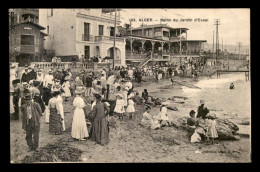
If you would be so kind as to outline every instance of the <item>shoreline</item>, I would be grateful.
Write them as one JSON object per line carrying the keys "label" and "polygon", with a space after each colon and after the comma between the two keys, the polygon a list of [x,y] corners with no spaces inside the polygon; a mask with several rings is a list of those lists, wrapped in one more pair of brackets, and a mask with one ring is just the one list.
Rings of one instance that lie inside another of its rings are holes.
{"label": "shoreline", "polygon": [[[45,122],[45,115],[41,119],[41,123],[39,147],[43,147],[50,143],[54,143],[61,139],[71,147],[79,149],[83,151],[81,157],[83,163],[100,162],[247,162],[245,163],[251,162],[250,155],[251,150],[250,145],[251,138],[241,137],[241,139],[236,141],[217,141],[220,143],[213,145],[206,145],[203,143],[190,143],[185,130],[174,128],[176,127],[165,127],[158,130],[149,130],[139,125],[144,111],[144,106],[136,106],[136,114],[137,118],[133,120],[126,119],[122,120],[112,117],[115,122],[116,120],[117,128],[111,128],[109,138],[110,136],[109,142],[106,146],[101,146],[87,139],[87,141],[71,141],[71,135],[70,131],[74,110],[71,104],[72,98],[70,98],[69,102],[64,104],[66,132],[61,135],[51,135],[48,131],[48,126]],[[14,162],[20,163],[23,158],[27,155],[32,155],[32,153],[27,153],[27,147],[25,139],[25,134],[21,128],[21,124],[12,120],[10,124],[11,160]],[[140,86],[136,85],[135,89],[140,93],[144,88],[149,87],[148,92],[154,95],[163,90],[156,88],[164,84],[172,83],[166,79],[159,82],[159,83],[149,80],[143,79],[147,81],[144,85],[143,82]],[[189,106],[182,108],[180,108],[181,112],[177,113],[174,111],[171,112],[173,118],[180,117],[179,113],[188,116],[183,110],[190,110]],[[177,96],[183,96],[182,86],[174,85],[174,94]],[[190,84],[196,84],[197,82],[189,82],[190,79],[176,78],[176,80],[186,81]],[[159,107],[152,107],[153,114],[159,112]],[[180,105],[176,104],[179,110]]]}

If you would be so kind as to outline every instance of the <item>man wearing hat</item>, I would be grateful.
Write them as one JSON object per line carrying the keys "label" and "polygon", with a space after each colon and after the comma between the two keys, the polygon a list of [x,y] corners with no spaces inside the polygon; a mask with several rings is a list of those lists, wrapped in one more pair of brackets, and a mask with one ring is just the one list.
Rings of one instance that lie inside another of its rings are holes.
{"label": "man wearing hat", "polygon": [[25,102],[25,104],[21,107],[22,125],[22,130],[23,128],[26,132],[26,138],[27,144],[29,148],[29,151],[35,150],[37,151],[39,139],[40,125],[40,118],[42,114],[41,112],[42,112],[40,105],[37,103],[32,101],[31,99],[31,95],[27,93],[24,98]]}
{"label": "man wearing hat", "polygon": [[43,82],[43,87],[47,87],[49,83],[50,84],[52,85],[55,83],[53,81],[54,79],[51,69],[46,76],[45,74],[45,76]]}
{"label": "man wearing hat", "polygon": [[28,68],[23,69],[25,70],[23,74],[22,73],[21,82],[25,82],[29,83],[30,79],[30,74],[28,72]]}
{"label": "man wearing hat", "polygon": [[197,118],[203,117],[202,118],[202,119],[206,119],[207,117],[208,112],[209,114],[209,110],[204,106],[205,102],[204,100],[200,100],[200,104],[201,104],[198,108],[197,114]]}
{"label": "man wearing hat", "polygon": [[40,95],[40,91],[37,89],[33,89],[32,92],[32,94],[34,102],[40,103],[39,104],[41,108],[43,114],[45,110],[45,106],[43,101]]}

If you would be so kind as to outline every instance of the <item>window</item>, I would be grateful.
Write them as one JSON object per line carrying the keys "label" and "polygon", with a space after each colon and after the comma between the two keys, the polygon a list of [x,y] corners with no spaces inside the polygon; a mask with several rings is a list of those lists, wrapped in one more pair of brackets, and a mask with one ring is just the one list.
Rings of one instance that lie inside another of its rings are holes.
{"label": "window", "polygon": [[47,26],[47,34],[49,34],[49,26]]}
{"label": "window", "polygon": [[114,27],[110,27],[110,36],[114,36],[114,32],[115,28]]}
{"label": "window", "polygon": [[34,45],[34,35],[21,35],[21,45]]}
{"label": "window", "polygon": [[51,16],[53,16],[53,7],[51,10]]}
{"label": "window", "polygon": [[103,30],[104,26],[103,25],[99,25],[99,34],[100,36],[103,35]]}

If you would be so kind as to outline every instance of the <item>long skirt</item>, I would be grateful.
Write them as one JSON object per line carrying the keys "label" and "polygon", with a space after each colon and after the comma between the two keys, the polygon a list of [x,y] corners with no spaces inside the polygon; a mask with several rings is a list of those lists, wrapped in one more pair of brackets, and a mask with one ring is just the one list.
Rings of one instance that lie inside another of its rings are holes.
{"label": "long skirt", "polygon": [[106,117],[96,117],[93,122],[92,125],[92,127],[90,133],[90,138],[94,141],[95,141],[101,145],[103,145],[109,142],[109,128],[108,123],[106,119]]}
{"label": "long skirt", "polygon": [[78,139],[82,139],[88,137],[89,135],[87,128],[85,116],[84,110],[81,108],[76,108],[74,112],[74,114],[72,123],[72,127],[71,134],[73,138]]}
{"label": "long skirt", "polygon": [[49,132],[54,133],[61,133],[62,131],[62,122],[61,115],[59,114],[57,114],[57,109],[55,108],[50,108],[49,111],[50,109],[49,124]]}

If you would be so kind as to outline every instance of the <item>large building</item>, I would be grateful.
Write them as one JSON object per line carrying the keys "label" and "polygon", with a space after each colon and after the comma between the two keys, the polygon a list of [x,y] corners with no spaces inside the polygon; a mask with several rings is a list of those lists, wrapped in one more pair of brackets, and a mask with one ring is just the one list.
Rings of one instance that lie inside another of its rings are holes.
{"label": "large building", "polygon": [[169,26],[165,24],[158,24],[154,25],[142,25],[141,27],[129,29],[126,35],[123,36],[126,38],[126,62],[134,64],[140,64],[144,65],[148,63],[163,63],[168,62],[179,61],[179,59],[186,59],[193,57],[203,57],[202,50],[203,52],[203,44],[207,40],[188,40],[188,33],[187,35],[188,28],[174,28]]}
{"label": "large building", "polygon": [[[113,58],[114,54],[113,52],[114,37],[114,33],[115,13],[113,10],[101,9],[40,9],[40,24],[47,28],[45,32],[48,36],[45,41],[45,49],[49,51],[54,50],[56,56],[61,57],[61,61],[70,61],[72,56],[77,56],[79,59],[84,58],[88,59],[88,58],[99,55],[103,58],[108,56]],[[122,37],[116,37],[116,41],[115,45],[116,49],[116,53],[115,66],[121,65],[125,65],[125,39]],[[117,12],[116,21],[117,27],[120,23],[120,14],[121,13]]]}
{"label": "large building", "polygon": [[19,66],[23,66],[26,64],[28,64],[33,61],[40,61],[44,54],[44,50],[43,46],[44,38],[47,35],[43,32],[41,32],[45,29],[43,26],[39,25],[39,10],[37,9],[29,9],[23,8],[25,9],[9,9],[9,49],[10,61],[12,61],[19,62]]}

